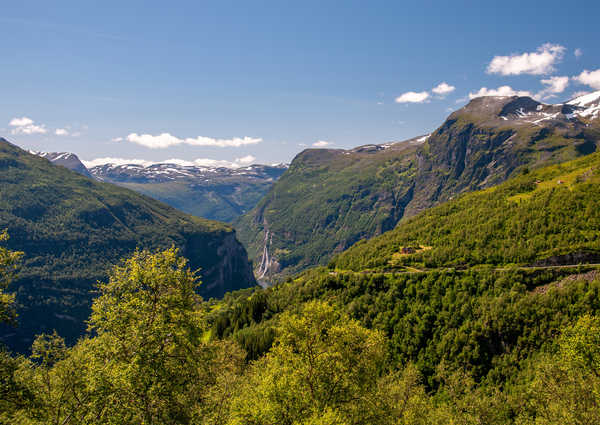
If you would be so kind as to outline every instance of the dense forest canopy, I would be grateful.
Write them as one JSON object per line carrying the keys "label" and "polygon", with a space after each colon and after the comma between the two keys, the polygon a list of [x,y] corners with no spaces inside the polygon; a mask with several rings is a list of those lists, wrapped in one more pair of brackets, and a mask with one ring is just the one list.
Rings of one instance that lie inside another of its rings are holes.
{"label": "dense forest canopy", "polygon": [[[57,333],[41,335],[34,342],[30,358],[0,352],[0,422],[10,424],[349,424],[433,424],[446,423],[527,424],[594,423],[600,420],[598,407],[600,383],[600,320],[596,314],[600,279],[577,278],[572,285],[554,288],[534,295],[517,287],[502,292],[502,285],[475,302],[487,303],[485,316],[460,324],[442,311],[436,314],[447,317],[449,328],[440,341],[428,343],[427,326],[409,327],[418,317],[405,314],[405,329],[426,332],[421,341],[416,333],[411,339],[434,355],[445,347],[471,346],[469,350],[449,351],[432,369],[423,373],[419,358],[394,356],[393,341],[381,330],[352,318],[341,303],[305,293],[306,302],[296,303],[271,321],[275,333],[271,348],[255,360],[249,360],[235,338],[217,338],[211,334],[211,316],[218,305],[203,303],[196,293],[197,277],[174,249],[160,252],[139,251],[111,271],[108,282],[101,283],[89,322],[89,334],[69,349]],[[527,332],[502,341],[507,357],[499,361],[500,370],[511,371],[510,377],[482,380],[476,368],[478,348],[483,348],[488,325],[499,320],[497,331],[507,332],[529,328]],[[446,293],[446,304],[465,307],[459,293],[470,290],[468,282],[455,281],[456,291]],[[511,312],[503,312],[500,299],[511,297],[518,301]],[[519,353],[511,353],[513,343],[530,354],[519,363]],[[516,285],[525,276],[511,276],[504,283]],[[532,322],[545,324],[541,334],[533,329]],[[238,297],[249,303],[258,293]],[[551,320],[550,314],[562,311],[561,317]],[[448,285],[457,277],[445,276]],[[422,293],[423,307],[428,296]]]}

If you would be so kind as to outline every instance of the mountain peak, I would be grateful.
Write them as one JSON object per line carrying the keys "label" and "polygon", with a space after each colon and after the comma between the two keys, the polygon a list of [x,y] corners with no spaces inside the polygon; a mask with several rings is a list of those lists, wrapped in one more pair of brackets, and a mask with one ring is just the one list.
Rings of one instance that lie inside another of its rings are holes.
{"label": "mountain peak", "polygon": [[48,152],[28,151],[32,154],[46,159],[56,165],[62,166],[78,173],[87,177],[92,178],[93,177],[88,170],[80,160],[77,155],[67,152]]}
{"label": "mountain peak", "polygon": [[600,90],[584,95],[580,96],[566,103],[576,108],[575,114],[582,117],[589,119],[596,119],[600,118]]}
{"label": "mountain peak", "polygon": [[567,103],[572,105],[585,107],[595,103],[595,104],[600,103],[600,90],[594,92],[579,96],[567,102]]}
{"label": "mountain peak", "polygon": [[485,96],[474,98],[466,105],[452,114],[449,118],[457,118],[465,114],[490,122],[510,121],[522,124],[531,124],[538,126],[543,121],[554,121],[563,122],[583,119],[583,122],[600,117],[600,91],[580,96],[566,103],[550,104],[543,103],[527,96]]}

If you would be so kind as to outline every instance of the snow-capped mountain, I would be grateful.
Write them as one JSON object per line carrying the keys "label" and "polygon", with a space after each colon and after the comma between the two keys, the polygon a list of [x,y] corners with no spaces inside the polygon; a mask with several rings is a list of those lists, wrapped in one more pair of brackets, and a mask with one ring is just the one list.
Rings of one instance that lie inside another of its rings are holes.
{"label": "snow-capped mountain", "polygon": [[287,169],[288,165],[253,165],[237,168],[194,166],[185,166],[169,163],[159,163],[145,166],[134,164],[107,164],[90,167],[91,174],[98,180],[123,186],[157,199],[188,213],[202,217],[230,222],[254,207],[276,181]]}
{"label": "snow-capped mountain", "polygon": [[[557,126],[566,132],[577,132],[577,129],[600,125],[600,90],[574,98],[566,103],[548,104],[537,101],[529,97],[507,96],[482,96],[474,99],[453,114],[467,115],[478,118],[482,124],[491,126],[514,125],[518,128],[530,127],[539,129],[545,127],[551,128]],[[344,151],[347,156],[353,153],[373,153],[385,150],[401,150],[411,146],[425,143],[431,135],[427,134],[402,141],[393,141],[382,144],[372,144],[364,145]]]}
{"label": "snow-capped mountain", "polygon": [[484,97],[476,98],[460,110],[487,116],[496,120],[510,121],[514,124],[519,124],[539,126],[555,123],[561,123],[566,126],[572,127],[586,126],[600,117],[600,91],[575,98],[565,103],[555,104],[548,104],[537,101],[529,97]]}
{"label": "snow-capped mountain", "polygon": [[30,151],[30,153],[41,157],[47,159],[56,165],[59,165],[77,172],[85,176],[92,178],[92,176],[89,171],[75,154],[66,152],[44,152]]}
{"label": "snow-capped mountain", "polygon": [[87,169],[75,154],[64,152],[30,152],[91,178],[125,187],[159,200],[183,211],[200,217],[224,221],[232,221],[242,214],[252,209],[271,186],[288,168],[287,164],[265,165],[253,165],[237,168],[194,166],[186,166],[170,163],[159,163],[147,165],[129,164],[108,164],[98,165]]}
{"label": "snow-capped mountain", "polygon": [[186,181],[191,183],[209,185],[224,179],[231,180],[259,180],[267,182],[276,180],[287,168],[286,164],[271,165],[253,165],[237,168],[194,166],[183,166],[171,163],[159,163],[146,166],[135,164],[112,164],[108,163],[90,168],[90,173],[99,180],[118,184],[123,183],[139,183],[143,184],[156,183],[163,183],[177,181]]}
{"label": "snow-capped mountain", "polygon": [[600,118],[600,90],[595,92],[580,96],[566,103],[573,106],[577,108],[575,114],[582,117],[592,119]]}

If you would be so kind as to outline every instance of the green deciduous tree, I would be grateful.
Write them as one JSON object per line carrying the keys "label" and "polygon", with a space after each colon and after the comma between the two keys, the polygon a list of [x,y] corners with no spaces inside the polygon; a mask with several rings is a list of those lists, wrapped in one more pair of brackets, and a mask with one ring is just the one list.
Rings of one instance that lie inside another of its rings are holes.
{"label": "green deciduous tree", "polygon": [[227,395],[240,372],[245,354],[231,342],[211,342],[203,335],[206,329],[199,298],[195,291],[199,283],[195,273],[189,270],[184,259],[178,256],[175,249],[154,253],[139,251],[111,272],[108,282],[99,284],[99,296],[94,302],[89,323],[90,336],[81,340],[72,349],[66,349],[62,340],[56,335],[38,337],[33,346],[32,360],[23,364],[16,374],[18,380],[37,396],[28,408],[21,409],[20,415],[33,423],[64,424],[188,424],[221,423],[228,403]]}
{"label": "green deciduous tree", "polygon": [[566,328],[559,340],[557,353],[542,355],[536,360],[533,378],[526,391],[528,403],[527,408],[519,419],[519,423],[542,425],[559,424],[590,425],[600,423],[600,377],[598,368],[600,356],[600,318],[588,315],[584,315],[573,325]]}
{"label": "green deciduous tree", "polygon": [[386,340],[380,332],[369,330],[339,313],[326,303],[316,301],[306,304],[300,314],[284,314],[281,318],[275,345],[265,357],[254,363],[245,385],[234,402],[234,424],[336,424],[373,423],[373,417],[378,411],[374,401],[386,357]]}

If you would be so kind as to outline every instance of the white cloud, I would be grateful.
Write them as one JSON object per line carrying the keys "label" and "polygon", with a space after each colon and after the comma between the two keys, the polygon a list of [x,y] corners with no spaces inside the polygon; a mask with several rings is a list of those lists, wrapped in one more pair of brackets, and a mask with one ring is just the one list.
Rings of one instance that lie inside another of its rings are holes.
{"label": "white cloud", "polygon": [[565,76],[554,76],[547,79],[542,79],[541,82],[542,84],[548,86],[535,96],[542,99],[544,99],[552,97],[556,94],[561,93],[566,89],[569,84],[569,77]]}
{"label": "white cloud", "polygon": [[559,62],[562,58],[566,49],[561,45],[546,43],[540,47],[534,52],[519,54],[513,54],[509,56],[495,56],[489,64],[486,71],[491,74],[512,75],[528,74],[535,75],[541,75],[550,73],[554,71],[554,65]]}
{"label": "white cloud", "polygon": [[584,70],[579,76],[572,77],[572,79],[582,84],[587,85],[595,89],[600,89],[600,69],[594,71],[590,71]]}
{"label": "white cloud", "polygon": [[29,118],[25,117],[21,117],[23,118],[13,118],[9,123],[10,126],[18,127],[22,127],[30,125],[34,123],[34,121]]}
{"label": "white cloud", "polygon": [[437,86],[432,89],[432,92],[441,96],[446,95],[454,91],[455,87],[446,83],[447,82],[442,82]]}
{"label": "white cloud", "polygon": [[237,158],[233,161],[211,159],[207,158],[199,158],[192,161],[173,158],[160,161],[152,161],[140,159],[131,159],[110,157],[98,158],[89,161],[83,160],[81,161],[88,169],[96,166],[108,164],[117,165],[138,165],[146,167],[156,164],[173,164],[181,166],[216,167],[237,168],[252,164],[256,159],[253,155],[248,155],[241,158]]}
{"label": "white cloud", "polygon": [[582,56],[583,54],[583,53],[582,49],[578,48],[576,48],[574,52],[575,57],[578,58]]}
{"label": "white cloud", "polygon": [[395,99],[395,103],[420,103],[424,102],[428,99],[430,95],[427,91],[417,92],[410,91],[401,95]]}
{"label": "white cloud", "polygon": [[54,133],[58,136],[64,136],[69,135],[69,131],[67,129],[59,128],[57,129],[56,129]]}
{"label": "white cloud", "polygon": [[480,88],[478,92],[474,93],[469,93],[469,99],[475,99],[476,97],[487,96],[529,96],[533,95],[529,92],[524,90],[516,90],[509,86],[502,86],[495,89],[489,89],[485,87]]}
{"label": "white cloud", "polygon": [[190,138],[180,139],[168,133],[164,133],[157,135],[130,133],[125,140],[153,149],[167,148],[173,146],[184,144],[195,146],[231,147],[238,147],[246,145],[250,145],[260,143],[263,139],[249,137],[226,139],[218,139],[200,136],[195,138]]}
{"label": "white cloud", "polygon": [[132,165],[140,165],[145,167],[153,164],[155,162],[139,159],[129,159],[110,157],[105,157],[101,158],[97,158],[90,160],[80,160],[87,168],[91,168],[95,166],[108,164],[121,165],[131,164]]}
{"label": "white cloud", "polygon": [[482,87],[478,92],[472,93],[472,92],[468,94],[469,99],[472,99],[483,96],[532,96],[531,92],[525,91],[521,91],[515,90],[509,86],[502,86],[495,89],[489,89],[486,87]]}
{"label": "white cloud", "polygon": [[120,142],[124,140],[123,137],[114,137],[116,138],[112,138],[111,141],[114,142]]}
{"label": "white cloud", "polygon": [[19,118],[14,118],[9,122],[9,126],[13,127],[10,133],[14,135],[19,134],[24,134],[28,135],[35,134],[44,134],[48,132],[44,125],[39,125],[35,124],[33,120],[27,117],[23,117]]}
{"label": "white cloud", "polygon": [[565,90],[569,83],[569,78],[565,76],[554,76],[547,79],[541,80],[541,83],[549,86],[548,89],[553,93],[561,93]]}
{"label": "white cloud", "polygon": [[325,141],[318,141],[314,143],[313,142],[312,146],[317,147],[323,147],[327,146],[331,144],[331,142]]}
{"label": "white cloud", "polygon": [[256,159],[257,158],[251,155],[248,155],[240,158],[236,158],[235,161],[236,163],[245,164],[249,164],[253,163]]}

